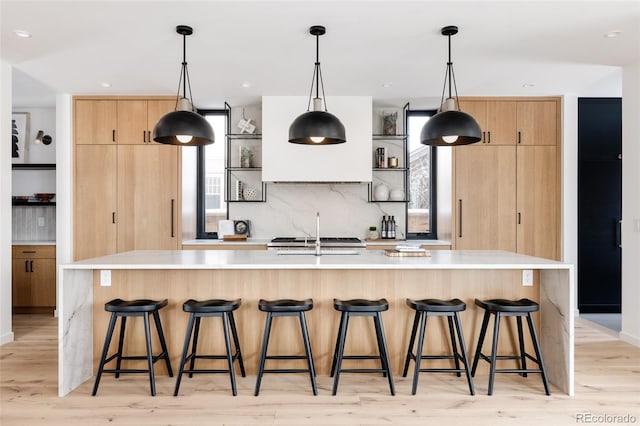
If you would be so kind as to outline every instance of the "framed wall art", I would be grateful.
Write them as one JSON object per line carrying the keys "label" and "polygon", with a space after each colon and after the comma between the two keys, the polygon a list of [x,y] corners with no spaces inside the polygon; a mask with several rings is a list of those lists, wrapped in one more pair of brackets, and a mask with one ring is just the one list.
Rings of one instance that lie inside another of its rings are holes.
{"label": "framed wall art", "polygon": [[27,163],[27,153],[29,133],[29,124],[30,118],[29,113],[22,112],[12,114],[11,135],[11,141],[12,163]]}

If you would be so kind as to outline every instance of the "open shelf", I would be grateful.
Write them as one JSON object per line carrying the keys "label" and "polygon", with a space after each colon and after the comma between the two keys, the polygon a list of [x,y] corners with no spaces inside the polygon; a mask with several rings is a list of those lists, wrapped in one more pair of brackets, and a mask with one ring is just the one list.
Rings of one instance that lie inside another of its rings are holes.
{"label": "open shelf", "polygon": [[12,164],[12,169],[17,170],[56,170],[56,164],[46,163],[21,163],[19,164]]}

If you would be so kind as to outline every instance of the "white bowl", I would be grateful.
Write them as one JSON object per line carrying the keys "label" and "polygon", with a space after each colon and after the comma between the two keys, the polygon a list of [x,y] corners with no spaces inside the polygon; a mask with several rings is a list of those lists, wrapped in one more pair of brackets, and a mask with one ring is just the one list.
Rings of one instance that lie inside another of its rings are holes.
{"label": "white bowl", "polygon": [[400,189],[395,189],[390,192],[390,200],[395,201],[404,201],[404,191]]}

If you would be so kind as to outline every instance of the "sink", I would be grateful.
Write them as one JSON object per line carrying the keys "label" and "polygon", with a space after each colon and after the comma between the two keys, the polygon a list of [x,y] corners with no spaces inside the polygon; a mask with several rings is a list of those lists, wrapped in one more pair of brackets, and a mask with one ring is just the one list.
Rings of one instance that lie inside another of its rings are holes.
{"label": "sink", "polygon": [[[277,251],[277,255],[315,255],[315,249],[282,249]],[[359,251],[355,249],[321,249],[321,255],[358,255]]]}

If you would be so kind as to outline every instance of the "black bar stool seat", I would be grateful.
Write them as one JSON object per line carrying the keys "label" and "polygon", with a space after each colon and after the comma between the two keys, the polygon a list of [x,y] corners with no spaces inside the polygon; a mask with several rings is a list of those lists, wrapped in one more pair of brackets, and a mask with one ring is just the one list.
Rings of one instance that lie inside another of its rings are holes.
{"label": "black bar stool seat", "polygon": [[[183,311],[190,314],[179,369],[173,396],[177,396],[183,374],[189,374],[190,379],[196,373],[229,373],[233,397],[237,395],[237,388],[234,367],[234,361],[238,361],[242,377],[246,376],[233,312],[241,306],[241,299],[230,300],[214,299],[199,301],[189,299],[183,305]],[[197,346],[201,321],[202,317],[221,317],[225,341],[226,355],[197,355]],[[195,359],[227,359],[228,369],[195,369]],[[232,352],[229,335],[230,328],[236,352]],[[192,352],[188,355],[189,344],[192,339]],[[185,363],[190,362],[189,369],[185,369]]]}
{"label": "black bar stool seat", "polygon": [[[462,372],[466,373],[470,394],[475,394],[472,378],[470,372],[466,348],[459,317],[459,312],[466,310],[466,304],[459,299],[444,300],[436,299],[427,299],[417,300],[406,298],[406,304],[416,311],[409,344],[403,370],[403,377],[407,376],[410,361],[414,359],[415,365],[412,388],[412,395],[416,395],[419,372],[434,372],[438,373],[455,372],[459,378]],[[427,320],[428,316],[446,316],[447,318],[452,349],[452,355],[423,355],[423,347]],[[420,368],[422,359],[450,359],[454,361],[455,368]],[[421,326],[415,355],[413,352],[418,326]],[[454,328],[454,324],[461,350],[461,354],[458,352]],[[463,360],[464,368],[460,367],[459,360]]]}
{"label": "black bar stool seat", "polygon": [[[316,375],[306,321],[304,312],[310,311],[313,307],[313,299],[297,300],[290,299],[268,300],[260,299],[258,305],[259,310],[267,313],[261,353],[254,395],[258,397],[260,389],[262,377],[264,373],[297,373],[308,372],[310,377],[313,394],[317,395]],[[297,316],[299,319],[303,342],[305,347],[305,355],[267,355],[272,319],[279,316]],[[265,363],[267,359],[278,360],[307,359],[308,369],[264,369]]]}
{"label": "black bar stool seat", "polygon": [[[386,341],[381,314],[381,312],[389,310],[389,304],[387,300],[383,298],[378,300],[356,299],[346,300],[334,299],[334,309],[341,312],[341,319],[335,347],[331,370],[331,377],[334,377],[334,381],[332,395],[336,395],[339,382],[339,377],[341,372],[356,373],[381,373],[388,378],[389,386],[391,395],[395,395],[395,391]],[[352,316],[371,316],[373,319],[377,340],[379,355],[344,355],[344,350],[349,318]],[[381,363],[381,369],[342,369],[342,361],[345,359],[379,359]]]}
{"label": "black bar stool seat", "polygon": [[[530,373],[540,373],[546,395],[550,395],[550,390],[535,328],[532,313],[539,310],[539,304],[531,300],[526,298],[518,300],[495,299],[485,300],[475,299],[475,304],[485,310],[479,339],[474,358],[471,375],[475,376],[477,365],[480,358],[490,363],[490,372],[488,388],[488,395],[492,395],[495,373],[518,373],[525,377]],[[520,356],[497,355],[500,321],[503,316],[516,316],[517,326]],[[491,313],[495,315],[491,355],[487,356],[481,352],[488,325]],[[526,317],[536,358],[525,352],[522,322],[522,317]],[[520,369],[496,369],[496,360],[520,360]],[[539,368],[535,369],[528,369],[526,365],[527,358],[536,363]]]}
{"label": "black bar stool seat", "polygon": [[[95,397],[103,373],[114,373],[117,379],[121,373],[149,373],[151,395],[156,396],[154,369],[153,364],[161,359],[165,360],[169,376],[174,377],[158,311],[169,303],[167,299],[159,301],[147,299],[129,300],[115,299],[105,303],[105,311],[112,312],[99,365],[92,393]],[[142,316],[144,320],[147,355],[143,356],[123,356],[123,346],[127,317]],[[153,316],[162,351],[160,354],[153,356],[152,350],[149,315]],[[107,356],[118,316],[121,318],[120,332],[117,352],[111,356]],[[121,360],[147,360],[148,369],[121,369]],[[104,365],[116,358],[116,369],[105,369]]]}

